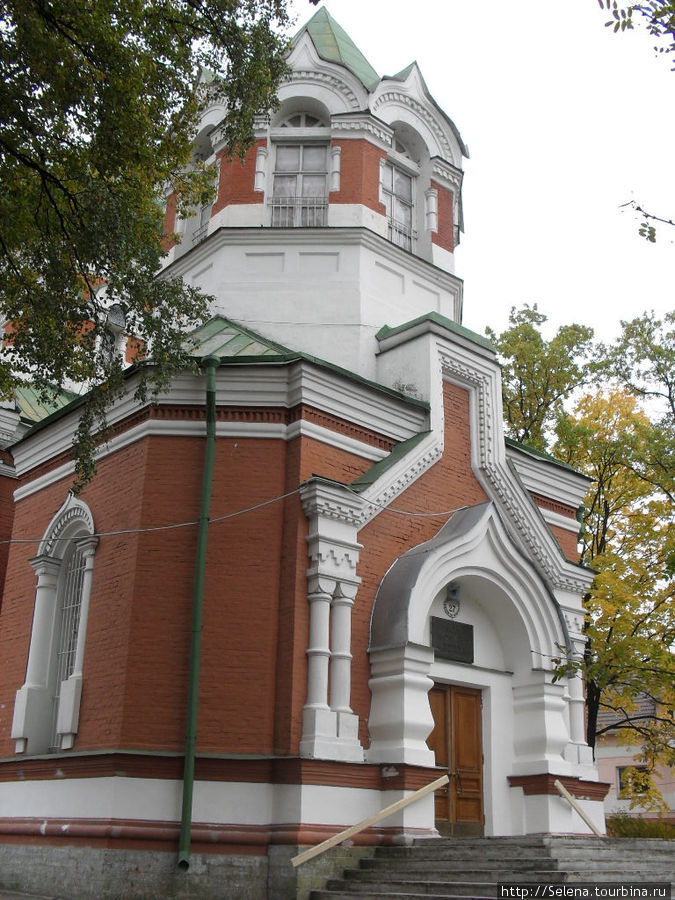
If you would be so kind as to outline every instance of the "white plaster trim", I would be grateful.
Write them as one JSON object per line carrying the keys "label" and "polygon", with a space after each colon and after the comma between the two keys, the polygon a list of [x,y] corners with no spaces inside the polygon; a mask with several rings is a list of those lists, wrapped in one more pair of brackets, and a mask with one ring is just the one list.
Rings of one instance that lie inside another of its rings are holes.
{"label": "white plaster trim", "polygon": [[[302,92],[298,91],[298,87],[308,85],[317,85],[330,90],[334,95],[334,103],[339,100],[345,109],[362,110],[367,104],[368,91],[357,77],[345,66],[325,60],[319,56],[309,33],[304,31],[294,45],[287,59],[291,72],[288,78],[282,82],[279,91],[279,98],[282,103],[289,97],[302,96]],[[329,111],[334,113],[340,111],[333,107]]]}
{"label": "white plaster trim", "polygon": [[7,477],[15,479],[17,478],[17,474],[14,466],[4,462],[5,461],[0,461],[0,477]]}
{"label": "white plaster trim", "polygon": [[[384,450],[316,424],[300,420],[288,426],[277,423],[220,422],[216,423],[216,436],[234,438],[276,439],[289,441],[301,435],[374,461],[384,458],[388,453]],[[205,423],[200,421],[173,421],[150,419],[126,431],[112,439],[97,451],[96,459],[100,460],[139,440],[152,436],[171,436],[175,435],[201,437],[205,436]],[[74,473],[74,462],[69,462],[23,485],[13,493],[16,502]]]}
{"label": "white plaster trim", "polygon": [[580,530],[580,523],[575,519],[563,515],[552,510],[540,507],[538,507],[540,512],[547,523],[571,532],[577,535]]}
{"label": "white plaster trim", "polygon": [[475,472],[488,494],[497,504],[510,523],[517,538],[537,562],[544,576],[553,586],[571,590],[579,594],[583,593],[591,583],[593,575],[566,561],[556,540],[545,524],[534,501],[518,482],[507,463],[504,439],[501,403],[501,372],[495,360],[488,361],[478,354],[469,352],[449,333],[446,339],[438,341],[438,349],[445,377],[468,389],[470,395],[472,464]]}
{"label": "white plaster trim", "polygon": [[[348,826],[379,811],[383,807],[413,792],[409,791],[379,791],[374,789],[310,785],[199,781],[194,784],[193,823],[256,825],[316,824]],[[130,778],[121,776],[6,782],[0,784],[0,807],[5,817],[50,819],[126,819],[147,821],[180,822],[182,782],[168,779]],[[410,826],[433,829],[433,797],[431,804],[417,803],[408,808],[413,811],[405,821]],[[67,823],[62,829],[67,833]]]}
{"label": "white plaster trim", "polygon": [[506,451],[507,458],[513,465],[526,488],[533,492],[565,504],[575,509],[581,504],[588,489],[590,481],[587,477],[579,473],[569,470],[528,453],[527,448],[518,449],[507,446]]}
{"label": "white plaster trim", "polygon": [[382,91],[377,97],[371,107],[373,113],[384,106],[407,107],[417,118],[423,122],[432,134],[443,157],[451,160],[454,165],[457,155],[457,150],[453,147],[439,116],[433,114],[426,105],[398,88],[382,89],[384,83],[382,81],[378,90]]}
{"label": "white plaster trim", "polygon": [[158,277],[163,278],[184,275],[212,261],[221,247],[249,245],[257,250],[266,246],[283,247],[305,246],[310,238],[314,249],[327,246],[336,249],[342,246],[361,246],[378,255],[379,259],[391,261],[413,275],[438,286],[461,302],[463,283],[457,276],[413,254],[407,252],[367,227],[343,227],[338,231],[330,229],[276,228],[220,228],[206,240],[165,267]]}
{"label": "white plaster trim", "polygon": [[445,187],[450,188],[456,196],[461,190],[463,175],[463,171],[451,163],[449,163],[438,157],[431,159],[432,165],[432,173],[431,178],[439,182]]}
{"label": "white plaster trim", "polygon": [[348,114],[336,115],[331,118],[331,134],[333,138],[348,139],[365,139],[383,149],[387,150],[391,148],[393,133],[393,129],[368,113],[364,112],[358,115]]}
{"label": "white plaster trim", "polygon": [[509,524],[512,537],[528,557],[533,557],[541,573],[550,586],[569,590],[578,595],[583,593],[592,581],[593,574],[567,561],[533,500],[508,464],[503,433],[501,394],[501,372],[493,351],[431,322],[423,321],[416,326],[386,338],[380,342],[382,354],[426,333],[431,341],[429,351],[432,374],[428,381],[431,410],[431,434],[409,454],[387,470],[378,481],[362,493],[363,498],[378,504],[364,509],[363,525],[375,516],[440,457],[443,451],[443,411],[442,380],[446,379],[468,390],[470,399],[471,459],[474,472],[490,498],[496,503]]}
{"label": "white plaster trim", "polygon": [[357,454],[364,458],[377,461],[386,457],[388,452],[345,435],[330,430],[311,422],[300,420],[287,427],[285,436],[285,440],[291,440],[300,435],[317,440],[330,445],[338,449]]}

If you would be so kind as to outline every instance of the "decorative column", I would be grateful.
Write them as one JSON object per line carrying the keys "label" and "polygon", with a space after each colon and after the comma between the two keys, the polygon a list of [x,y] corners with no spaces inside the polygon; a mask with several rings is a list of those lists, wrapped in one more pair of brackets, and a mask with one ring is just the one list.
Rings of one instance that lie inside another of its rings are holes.
{"label": "decorative column", "polygon": [[259,146],[256,151],[256,157],[254,181],[254,191],[259,192],[264,192],[265,188],[268,152],[266,147]]}
{"label": "decorative column", "polygon": [[25,682],[16,695],[11,736],[15,741],[15,753],[24,753],[29,743],[39,745],[48,744],[51,719],[51,697],[48,685],[51,643],[55,616],[58,578],[62,560],[45,555],[41,555],[29,560],[37,576],[34,616]]}
{"label": "decorative column", "polygon": [[333,145],[330,150],[331,161],[330,176],[330,192],[336,192],[340,191],[341,157],[341,146],[337,145]]}
{"label": "decorative column", "polygon": [[303,711],[303,733],[299,748],[302,757],[357,761],[363,761],[363,750],[358,739],[358,717],[352,712],[350,704],[351,680],[351,612],[360,580],[355,572],[360,548],[356,538],[362,502],[359,497],[342,485],[313,477],[300,488],[303,507],[311,525],[307,539],[310,563],[308,570],[308,601],[310,608],[309,639],[308,643],[307,698]]}
{"label": "decorative column", "polygon": [[426,229],[431,232],[438,232],[438,191],[434,188],[429,188],[425,193],[425,211]]}
{"label": "decorative column", "polygon": [[[568,690],[567,700],[569,708],[570,742],[565,749],[564,755],[566,760],[583,765],[593,766],[593,753],[586,740],[586,716],[583,680],[580,671],[569,675],[567,680]],[[572,641],[576,658],[581,659],[583,655],[585,644],[585,638],[580,634],[573,637]],[[573,619],[568,617],[568,629]]]}
{"label": "decorative column", "polygon": [[72,674],[61,684],[57,724],[57,734],[61,734],[61,749],[72,749],[79,724],[79,711],[81,698],[83,662],[91,589],[94,556],[99,537],[92,536],[79,539],[76,543],[82,554],[85,564],[83,575],[80,611],[75,659]]}

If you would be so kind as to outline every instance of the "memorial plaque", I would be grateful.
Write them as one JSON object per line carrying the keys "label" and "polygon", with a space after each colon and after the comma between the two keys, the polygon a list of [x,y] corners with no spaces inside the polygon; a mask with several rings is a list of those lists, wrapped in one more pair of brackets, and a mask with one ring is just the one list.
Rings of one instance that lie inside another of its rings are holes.
{"label": "memorial plaque", "polygon": [[431,643],[437,657],[448,660],[466,663],[474,663],[474,648],[473,625],[431,617]]}

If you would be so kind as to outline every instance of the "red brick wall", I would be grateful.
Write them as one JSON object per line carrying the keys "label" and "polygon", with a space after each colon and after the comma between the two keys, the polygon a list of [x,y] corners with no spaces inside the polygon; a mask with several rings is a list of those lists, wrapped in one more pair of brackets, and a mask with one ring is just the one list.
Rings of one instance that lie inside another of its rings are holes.
{"label": "red brick wall", "polygon": [[[9,544],[1,542],[8,540],[11,536],[14,512],[13,492],[17,484],[16,480],[10,477],[0,475],[0,609],[2,608],[2,594],[9,553]],[[1,450],[0,459],[7,462],[11,462],[9,454]]]}
{"label": "red brick wall", "polygon": [[[408,518],[383,511],[359,532],[359,541],[363,544],[358,571],[362,581],[353,610],[352,668],[352,708],[360,716],[361,742],[368,746],[367,720],[370,708],[368,641],[370,617],[377,588],[390,565],[406,550],[431,538],[449,520],[447,516],[427,518]],[[467,390],[445,382],[444,387],[445,430],[445,451],[442,458],[390,504],[393,508],[422,512],[441,511],[484,502],[488,499],[471,469],[470,452],[469,397]]]}
{"label": "red brick wall", "polygon": [[453,251],[454,245],[453,195],[451,191],[432,180],[430,186],[438,191],[438,231],[432,233],[432,242],[449,251]]}
{"label": "red brick wall", "polygon": [[330,193],[330,203],[362,204],[380,214],[385,215],[385,207],[379,200],[380,162],[387,154],[366,140],[346,139],[348,140],[334,140],[331,145],[341,147],[341,160],[340,191]]}
{"label": "red brick wall", "polygon": [[579,561],[578,543],[578,539],[576,534],[563,528],[558,527],[554,525],[549,525],[549,527],[560,546],[566,558],[575,563]]}
{"label": "red brick wall", "polygon": [[[102,537],[96,552],[84,667],[85,679],[81,709],[86,710],[75,748],[118,744],[121,727],[125,684],[126,649],[137,539],[134,535]],[[28,560],[37,553],[39,540],[30,544],[11,544],[0,623],[0,755],[13,755],[14,747],[9,737],[16,690],[24,683],[33,616],[36,578]],[[137,443],[100,462],[98,476],[80,495],[91,507],[97,531],[110,531],[139,525],[144,467],[144,446]],[[50,520],[63,503],[72,484],[71,479],[65,479],[17,502],[12,537],[41,539]]]}
{"label": "red brick wall", "polygon": [[254,144],[247,152],[243,161],[238,158],[230,159],[226,158],[223,153],[219,154],[220,162],[220,175],[217,196],[212,211],[212,215],[229,205],[263,203],[264,193],[254,191],[254,183],[257,147],[266,146],[266,141],[261,139]]}

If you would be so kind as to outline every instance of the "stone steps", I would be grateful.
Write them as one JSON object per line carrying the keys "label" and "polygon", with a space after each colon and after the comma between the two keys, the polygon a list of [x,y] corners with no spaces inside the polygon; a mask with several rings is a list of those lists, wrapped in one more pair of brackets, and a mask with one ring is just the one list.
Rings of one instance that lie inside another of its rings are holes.
{"label": "stone steps", "polygon": [[409,846],[378,847],[374,857],[362,859],[359,868],[346,870],[342,878],[329,881],[324,890],[312,891],[311,900],[355,900],[359,898],[394,898],[400,900],[468,899],[489,900],[497,897],[497,883],[527,884],[595,882],[620,883],[671,882],[675,876],[675,844],[661,840],[600,839],[536,835],[523,838],[477,838],[420,840]]}

